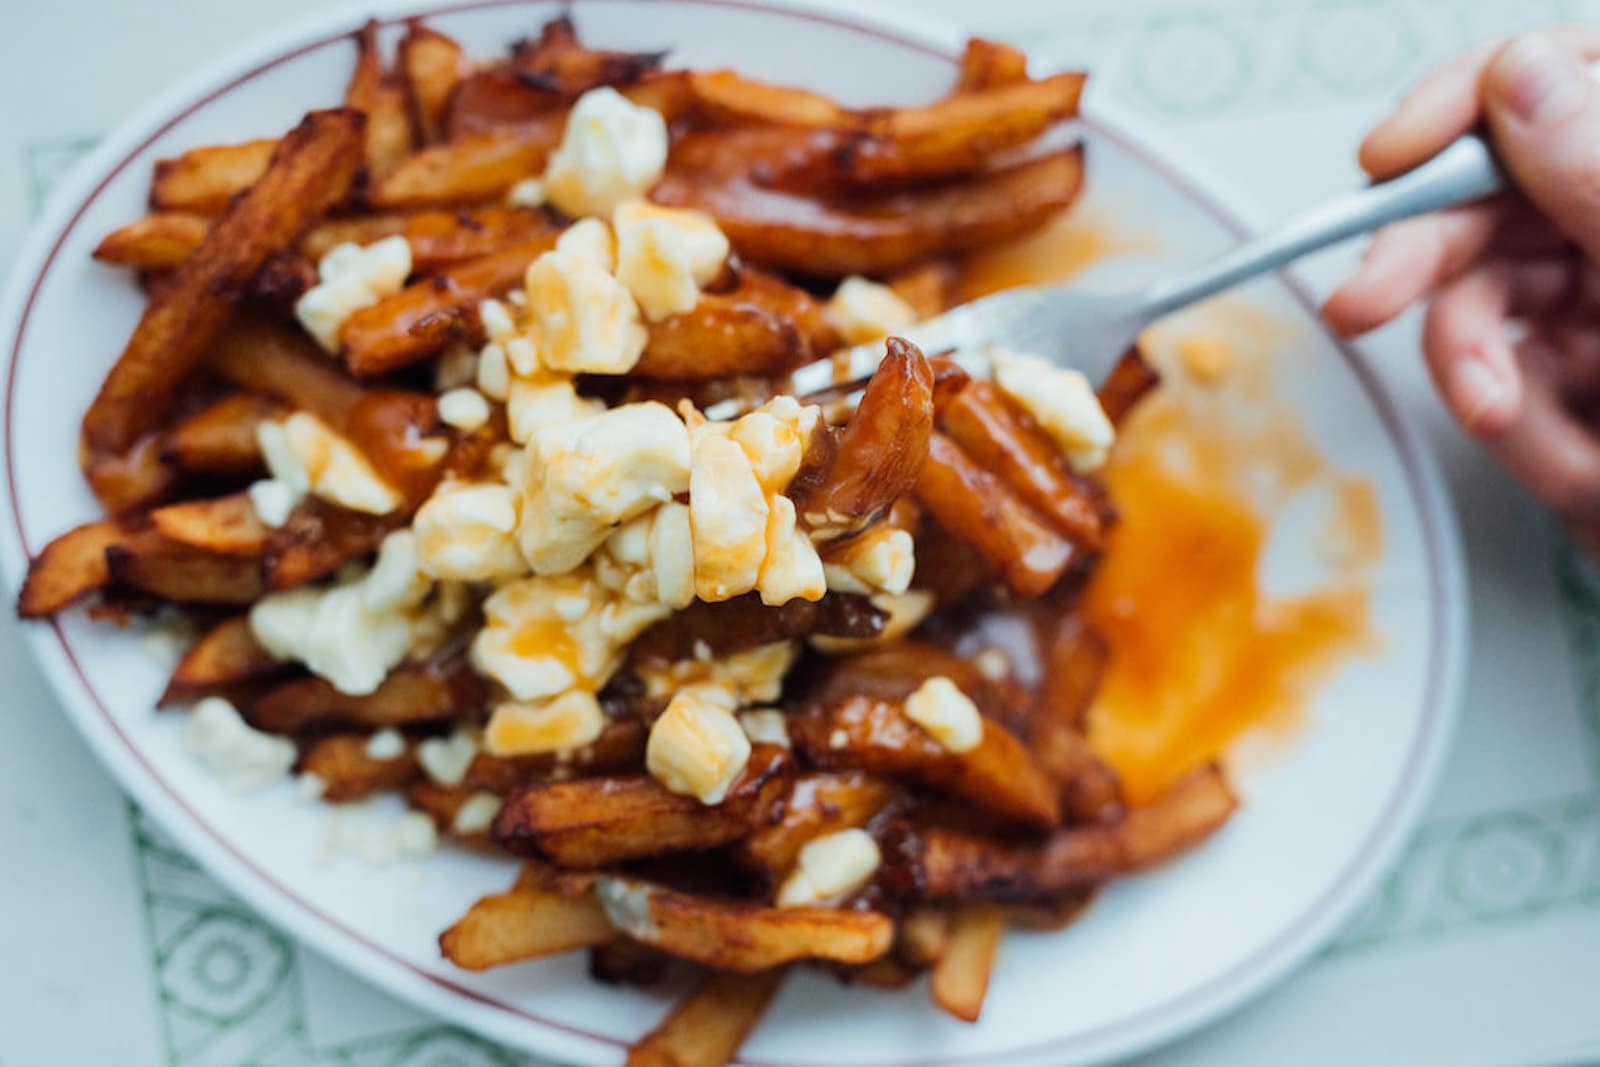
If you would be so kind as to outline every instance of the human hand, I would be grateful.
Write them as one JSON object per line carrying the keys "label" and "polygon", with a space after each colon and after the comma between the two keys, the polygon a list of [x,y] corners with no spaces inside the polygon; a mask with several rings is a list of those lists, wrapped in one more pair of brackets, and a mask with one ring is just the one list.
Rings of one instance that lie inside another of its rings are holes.
{"label": "human hand", "polygon": [[1328,299],[1323,312],[1336,331],[1351,337],[1388,322],[1417,301],[1429,300],[1422,345],[1436,385],[1456,420],[1537,497],[1560,513],[1589,550],[1600,556],[1600,268],[1600,90],[1585,65],[1600,54],[1600,28],[1560,27],[1481,46],[1437,68],[1362,143],[1359,162],[1373,178],[1383,179],[1416,166],[1481,122],[1486,127],[1517,192],[1389,227],[1378,233],[1358,270]]}

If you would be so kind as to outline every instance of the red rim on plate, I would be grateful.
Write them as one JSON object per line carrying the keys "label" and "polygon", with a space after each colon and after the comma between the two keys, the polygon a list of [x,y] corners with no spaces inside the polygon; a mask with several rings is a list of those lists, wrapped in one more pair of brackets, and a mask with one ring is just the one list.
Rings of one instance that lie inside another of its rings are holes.
{"label": "red rim on plate", "polygon": [[[1406,821],[1401,817],[1418,803],[1449,720],[1452,635],[1451,607],[1453,543],[1447,507],[1427,475],[1429,467],[1391,398],[1365,359],[1344,343],[1335,346],[1375,410],[1401,466],[1421,530],[1427,563],[1429,634],[1422,717],[1395,788],[1368,838],[1350,863],[1297,919],[1248,957],[1181,994],[1088,1032],[1002,1051],[951,1058],[875,1062],[874,1067],[974,1067],[1001,1059],[1068,1057],[1113,1047],[1126,1052],[1170,1038],[1212,1017],[1211,1008],[1233,1006],[1269,976],[1279,975],[1304,958],[1328,929],[1360,901],[1353,888],[1371,878],[1371,856],[1391,854]],[[467,1000],[548,1029],[620,1049],[632,1039],[591,1030],[537,1014],[424,969],[334,918],[245,856],[165,779],[111,714],[80,663],[77,652],[60,623],[52,618],[46,624],[88,699],[124,749],[186,819],[261,885],[347,943]],[[353,19],[343,28],[275,55],[187,102],[115,161],[65,219],[31,281],[12,280],[26,289],[10,346],[3,407],[6,488],[19,545],[30,559],[36,548],[28,543],[17,485],[14,411],[17,375],[33,305],[65,242],[106,187],[155,141],[194,112],[278,66],[319,49],[344,45],[360,20]],[[828,25],[955,64],[959,58],[948,49],[845,15],[754,0],[675,0],[697,6],[745,10]],[[1237,239],[1249,232],[1242,220],[1147,147],[1100,122],[1083,120],[1088,139],[1113,143],[1156,173]],[[380,25],[490,8],[541,5],[535,0],[470,0],[466,3],[425,7],[381,18]],[[1298,304],[1314,316],[1316,305],[1304,287],[1287,275],[1280,277]],[[740,1059],[746,1067],[817,1067],[813,1062]],[[247,880],[222,871],[223,879],[248,898],[254,894]],[[391,992],[408,995],[400,983],[390,983]]]}

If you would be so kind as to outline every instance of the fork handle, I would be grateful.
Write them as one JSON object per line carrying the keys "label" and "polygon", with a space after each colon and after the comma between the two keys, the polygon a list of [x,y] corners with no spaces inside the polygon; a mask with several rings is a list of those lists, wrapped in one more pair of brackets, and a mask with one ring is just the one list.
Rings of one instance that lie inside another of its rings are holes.
{"label": "fork handle", "polygon": [[1283,266],[1304,255],[1396,221],[1476,200],[1506,188],[1505,176],[1485,139],[1475,134],[1464,135],[1422,165],[1395,178],[1334,199],[1295,216],[1264,235],[1241,244],[1201,267],[1151,286],[1142,296],[1137,313],[1141,326],[1251,278]]}

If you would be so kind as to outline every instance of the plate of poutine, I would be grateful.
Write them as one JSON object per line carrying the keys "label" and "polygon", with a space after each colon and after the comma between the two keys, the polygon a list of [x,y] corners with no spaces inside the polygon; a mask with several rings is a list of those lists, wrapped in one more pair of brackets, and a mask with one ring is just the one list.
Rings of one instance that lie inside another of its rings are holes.
{"label": "plate of poutine", "polygon": [[[608,1065],[1097,1063],[1169,1040],[1240,1003],[1303,960],[1360,904],[1405,836],[1449,739],[1464,637],[1464,586],[1449,503],[1430,459],[1360,355],[1330,338],[1291,279],[1268,280],[1160,326],[1110,367],[995,346],[993,379],[971,376],[960,353],[923,352],[896,332],[1000,287],[1060,281],[1114,285],[1194,261],[1244,232],[1214,187],[1154,148],[1082,72],[1038,73],[1016,49],[896,15],[769,0],[586,0],[582,3],[373,4],[294,27],[190,79],[106,141],[65,186],[23,252],[4,304],[6,511],[0,556],[33,648],[66,709],[114,774],[197,858],[266,915],[362,976],[491,1038],[563,1061]],[[860,343],[883,346],[873,374],[795,397],[789,374]]]}

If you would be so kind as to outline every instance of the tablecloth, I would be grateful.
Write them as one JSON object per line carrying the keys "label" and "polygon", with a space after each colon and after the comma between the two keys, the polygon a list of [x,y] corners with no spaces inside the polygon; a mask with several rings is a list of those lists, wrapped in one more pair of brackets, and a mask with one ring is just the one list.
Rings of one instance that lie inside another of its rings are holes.
{"label": "tablecloth", "polygon": [[[1380,333],[1367,347],[1442,457],[1464,531],[1471,582],[1472,640],[1463,718],[1438,791],[1402,859],[1358,915],[1300,972],[1235,1015],[1136,1062],[1154,1067],[1256,1064],[1493,1065],[1600,1061],[1600,585],[1547,517],[1448,424],[1426,386],[1413,315]],[[298,945],[217,886],[125,798],[72,731],[24,650],[9,611],[0,618],[0,1064],[379,1065],[538,1063],[400,1005]],[[1182,151],[1233,183],[1260,223],[1359,182],[1352,151],[1362,131],[1421,70],[1474,41],[1551,20],[1600,17],[1597,0],[992,0],[921,0],[918,9],[1021,44],[1048,63],[1092,68],[1095,92],[1140,115]],[[200,61],[321,3],[311,0],[146,3],[141,0],[55,0],[10,8],[0,58],[0,249],[12,249],[61,174],[133,108]],[[1354,259],[1348,246],[1301,265],[1302,278],[1324,293]]]}

